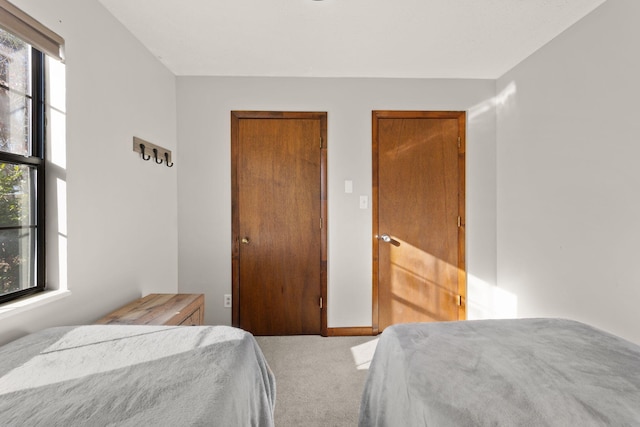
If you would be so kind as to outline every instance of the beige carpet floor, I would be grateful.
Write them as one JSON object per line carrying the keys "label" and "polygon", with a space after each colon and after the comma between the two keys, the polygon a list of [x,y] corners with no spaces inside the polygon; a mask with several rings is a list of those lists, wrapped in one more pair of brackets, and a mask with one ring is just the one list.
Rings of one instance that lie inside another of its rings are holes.
{"label": "beige carpet floor", "polygon": [[316,426],[329,427],[357,426],[360,401],[367,372],[366,368],[375,348],[375,337],[331,337],[309,336],[264,336],[256,338],[276,378],[276,398],[275,421],[277,427],[312,427]]}

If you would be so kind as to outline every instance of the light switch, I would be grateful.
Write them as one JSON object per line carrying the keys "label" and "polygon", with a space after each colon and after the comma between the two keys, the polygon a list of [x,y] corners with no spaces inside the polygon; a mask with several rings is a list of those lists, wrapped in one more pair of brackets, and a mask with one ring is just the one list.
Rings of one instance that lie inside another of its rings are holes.
{"label": "light switch", "polygon": [[350,180],[345,180],[345,193],[352,193],[353,191],[353,182]]}
{"label": "light switch", "polygon": [[368,209],[368,196],[360,196],[360,209]]}

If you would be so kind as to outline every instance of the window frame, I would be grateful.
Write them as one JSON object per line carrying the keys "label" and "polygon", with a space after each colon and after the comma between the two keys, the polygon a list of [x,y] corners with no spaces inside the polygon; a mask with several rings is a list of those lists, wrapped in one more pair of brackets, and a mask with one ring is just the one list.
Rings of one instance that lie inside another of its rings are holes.
{"label": "window frame", "polygon": [[[16,291],[0,296],[0,304],[15,300],[25,296],[44,291],[46,287],[46,233],[45,196],[46,190],[45,173],[46,159],[45,146],[46,124],[45,95],[46,91],[45,62],[45,54],[30,44],[31,48],[31,105],[30,148],[30,155],[26,156],[7,152],[0,150],[0,163],[8,163],[27,166],[34,168],[36,172],[36,178],[30,191],[35,192],[35,226],[21,226],[21,228],[34,230],[36,235],[34,241],[35,247],[32,256],[36,257],[34,268],[35,281],[29,288]],[[0,227],[0,230],[7,229],[13,229],[17,227]],[[18,37],[15,33],[5,30]]]}

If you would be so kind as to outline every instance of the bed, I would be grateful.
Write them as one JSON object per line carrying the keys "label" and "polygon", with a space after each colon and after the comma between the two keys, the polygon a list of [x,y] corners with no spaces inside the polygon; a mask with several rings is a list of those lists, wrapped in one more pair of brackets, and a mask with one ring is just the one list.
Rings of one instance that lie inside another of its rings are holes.
{"label": "bed", "polygon": [[252,335],[239,329],[223,326],[147,326],[88,325],[84,326],[51,328],[32,334],[0,347],[0,426],[195,426],[273,426],[273,413],[275,402],[275,380],[260,349]]}
{"label": "bed", "polygon": [[515,320],[486,320],[395,325],[384,330],[380,337],[370,368],[362,397],[359,426],[640,426],[640,346],[581,323],[562,319],[519,319]]}

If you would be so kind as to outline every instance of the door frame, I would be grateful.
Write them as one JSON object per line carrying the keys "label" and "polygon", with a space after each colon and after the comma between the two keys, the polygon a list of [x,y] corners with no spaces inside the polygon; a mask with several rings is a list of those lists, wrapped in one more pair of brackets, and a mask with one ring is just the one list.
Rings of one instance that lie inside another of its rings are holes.
{"label": "door frame", "polygon": [[372,207],[373,213],[372,247],[372,333],[376,336],[379,332],[379,289],[378,285],[379,275],[379,241],[376,237],[379,233],[379,167],[378,120],[387,118],[408,119],[418,119],[422,118],[433,119],[457,119],[459,136],[458,155],[458,171],[459,175],[458,190],[458,210],[461,220],[458,227],[458,292],[461,297],[458,313],[458,320],[466,319],[466,259],[465,255],[466,201],[466,111],[405,111],[373,110],[372,115]]}
{"label": "door frame", "polygon": [[320,175],[319,179],[320,191],[320,205],[321,209],[319,221],[319,227],[321,247],[321,252],[319,257],[320,267],[320,287],[321,301],[320,314],[321,318],[320,327],[322,337],[327,335],[327,235],[328,221],[327,198],[327,112],[288,112],[266,111],[231,111],[231,169],[232,225],[232,325],[236,327],[240,326],[240,284],[239,280],[240,262],[240,221],[238,205],[239,188],[238,175],[239,153],[239,120],[244,119],[295,119],[320,120],[320,140],[318,144],[320,152]]}

